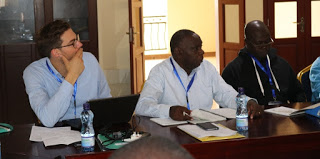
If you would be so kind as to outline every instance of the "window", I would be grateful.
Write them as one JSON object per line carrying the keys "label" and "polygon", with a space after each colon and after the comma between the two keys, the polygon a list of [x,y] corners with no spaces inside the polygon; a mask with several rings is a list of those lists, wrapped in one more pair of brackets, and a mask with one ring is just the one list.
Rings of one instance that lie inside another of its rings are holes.
{"label": "window", "polygon": [[150,0],[144,0],[143,3],[143,13],[144,33],[145,55],[163,54],[167,54],[168,52],[168,46],[167,19],[167,0],[156,0],[158,1]]}

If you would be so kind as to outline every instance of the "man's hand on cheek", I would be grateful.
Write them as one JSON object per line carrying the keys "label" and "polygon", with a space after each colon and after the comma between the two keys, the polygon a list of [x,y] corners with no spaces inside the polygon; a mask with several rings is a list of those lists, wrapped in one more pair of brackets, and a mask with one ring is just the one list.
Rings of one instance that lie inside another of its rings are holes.
{"label": "man's hand on cheek", "polygon": [[69,66],[66,65],[68,71],[68,73],[70,73],[76,76],[80,76],[80,75],[83,71],[85,67],[84,68],[84,63],[82,58],[83,54],[83,50],[84,49],[80,48],[77,53],[73,56],[71,60],[69,61],[66,59],[64,60],[65,64],[68,64]]}
{"label": "man's hand on cheek", "polygon": [[72,84],[74,84],[83,71],[85,67],[84,64],[82,57],[83,55],[83,51],[81,47],[72,58],[71,60],[68,60],[66,57],[62,56],[62,59],[68,72],[65,79],[71,83]]}

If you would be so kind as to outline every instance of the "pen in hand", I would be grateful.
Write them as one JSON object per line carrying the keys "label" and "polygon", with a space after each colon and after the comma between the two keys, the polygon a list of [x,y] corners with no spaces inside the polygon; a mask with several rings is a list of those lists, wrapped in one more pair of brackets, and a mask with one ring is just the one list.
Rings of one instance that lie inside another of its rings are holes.
{"label": "pen in hand", "polygon": [[191,115],[184,111],[183,114],[183,116],[187,116],[191,118],[190,120],[193,120],[193,117]]}
{"label": "pen in hand", "polygon": [[171,106],[169,110],[169,114],[170,118],[174,119],[172,120],[183,121],[189,120],[191,119],[190,114],[191,111],[186,108],[187,107],[181,106]]}
{"label": "pen in hand", "polygon": [[186,115],[190,117],[191,117],[188,113],[184,112],[183,111],[183,116],[187,116]]}

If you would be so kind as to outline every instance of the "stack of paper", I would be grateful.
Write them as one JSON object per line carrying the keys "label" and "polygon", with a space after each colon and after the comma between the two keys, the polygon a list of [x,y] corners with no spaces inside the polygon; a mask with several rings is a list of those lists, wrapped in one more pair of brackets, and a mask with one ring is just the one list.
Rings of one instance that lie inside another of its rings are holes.
{"label": "stack of paper", "polygon": [[61,127],[49,128],[45,127],[33,126],[31,132],[29,140],[32,141],[38,142],[42,142],[43,141],[45,146],[59,145],[60,144],[68,145],[75,142],[81,141],[81,136],[79,131],[77,131],[71,130],[71,127]]}

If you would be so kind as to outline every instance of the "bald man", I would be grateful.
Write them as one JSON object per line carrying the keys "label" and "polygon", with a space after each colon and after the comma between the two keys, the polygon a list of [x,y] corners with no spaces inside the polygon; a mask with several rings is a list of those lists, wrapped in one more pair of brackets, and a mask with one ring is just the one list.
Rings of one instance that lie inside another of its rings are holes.
{"label": "bald man", "polygon": [[303,89],[294,72],[288,62],[276,54],[276,49],[271,47],[273,40],[267,27],[263,22],[256,20],[248,23],[245,27],[245,47],[238,52],[238,57],[228,64],[223,71],[222,76],[226,82],[236,89],[243,86],[245,90],[245,94],[253,98],[257,99],[260,105],[275,105],[296,102],[304,102],[306,99]]}

